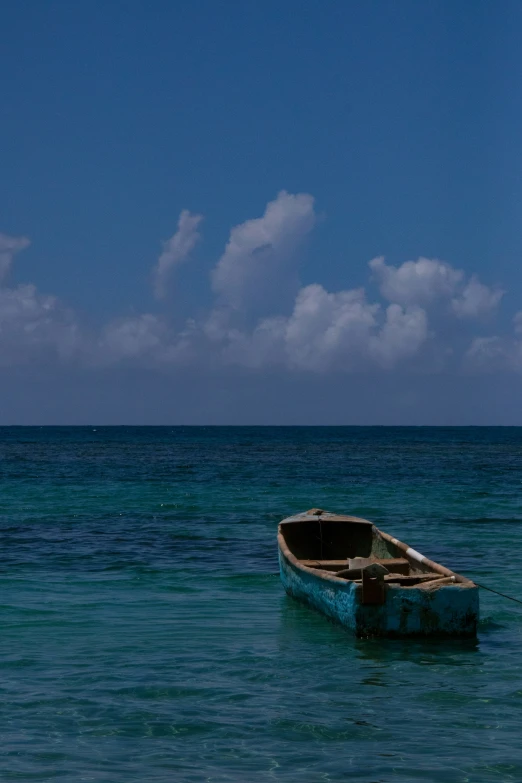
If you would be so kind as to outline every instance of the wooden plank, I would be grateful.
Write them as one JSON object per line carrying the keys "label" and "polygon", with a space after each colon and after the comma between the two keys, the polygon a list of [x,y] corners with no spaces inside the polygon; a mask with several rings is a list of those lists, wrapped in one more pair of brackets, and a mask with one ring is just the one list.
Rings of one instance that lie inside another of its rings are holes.
{"label": "wooden plank", "polygon": [[347,567],[347,558],[342,560],[300,560],[299,562],[303,565],[309,567],[338,567]]}
{"label": "wooden plank", "polygon": [[[408,560],[404,558],[370,558],[366,559],[368,563],[378,563],[386,567],[390,573],[394,573],[408,575],[410,572],[410,564]],[[338,560],[316,560],[300,560],[299,562],[306,567],[315,568],[321,568],[322,570],[333,571],[350,568],[348,559]]]}
{"label": "wooden plank", "polygon": [[431,581],[437,579],[445,579],[440,574],[434,573],[426,573],[422,574],[405,575],[395,574],[389,574],[384,577],[385,581],[389,583],[398,583],[406,586],[410,583],[413,585]]}

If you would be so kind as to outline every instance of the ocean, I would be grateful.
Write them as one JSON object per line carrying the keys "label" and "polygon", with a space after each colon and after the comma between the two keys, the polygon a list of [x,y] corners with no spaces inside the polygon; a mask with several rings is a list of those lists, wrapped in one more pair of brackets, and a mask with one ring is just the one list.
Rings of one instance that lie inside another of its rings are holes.
{"label": "ocean", "polygon": [[280,518],[313,507],[366,517],[431,558],[485,584],[522,599],[522,428],[258,427],[91,427],[0,428],[1,631],[0,636],[0,777],[1,781],[220,782],[482,783],[522,781],[522,606],[481,590],[481,618],[477,640],[361,640],[285,595],[278,576],[276,532]]}

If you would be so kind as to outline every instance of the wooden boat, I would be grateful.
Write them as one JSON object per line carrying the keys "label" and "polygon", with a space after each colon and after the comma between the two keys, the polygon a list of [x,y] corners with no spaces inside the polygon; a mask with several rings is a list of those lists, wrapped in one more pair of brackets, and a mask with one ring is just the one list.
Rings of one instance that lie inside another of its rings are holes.
{"label": "wooden boat", "polygon": [[470,580],[428,559],[415,550],[377,528],[369,521],[355,517],[331,514],[320,509],[312,509],[304,513],[284,519],[279,525],[278,540],[281,579],[288,594],[311,605],[329,617],[354,631],[357,636],[444,636],[471,637],[476,635],[479,612],[478,587]]}

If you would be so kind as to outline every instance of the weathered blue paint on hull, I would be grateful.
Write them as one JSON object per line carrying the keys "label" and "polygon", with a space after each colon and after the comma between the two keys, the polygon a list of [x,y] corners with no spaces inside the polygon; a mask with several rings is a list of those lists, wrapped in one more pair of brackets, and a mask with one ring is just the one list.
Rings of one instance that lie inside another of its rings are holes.
{"label": "weathered blue paint on hull", "polygon": [[389,637],[432,636],[471,637],[476,635],[479,610],[478,590],[477,586],[448,585],[429,590],[418,587],[403,587],[399,585],[387,585],[385,603],[381,605],[363,605],[361,601],[362,591],[360,585],[339,579],[326,579],[310,569],[297,567],[279,550],[279,558],[281,579],[287,594],[307,603],[327,616],[350,629],[358,636],[385,636]]}

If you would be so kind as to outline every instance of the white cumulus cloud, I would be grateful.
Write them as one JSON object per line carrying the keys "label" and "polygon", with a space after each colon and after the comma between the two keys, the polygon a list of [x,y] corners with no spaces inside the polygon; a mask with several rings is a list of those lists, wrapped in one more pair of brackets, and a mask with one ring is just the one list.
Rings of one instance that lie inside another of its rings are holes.
{"label": "white cumulus cloud", "polygon": [[468,281],[464,272],[443,261],[421,257],[416,261],[408,261],[397,267],[386,264],[383,257],[378,257],[368,263],[373,274],[373,280],[378,284],[381,295],[390,302],[405,305],[430,306],[437,302],[448,303],[450,312],[459,318],[479,318],[487,315],[494,311],[504,295],[504,291],[497,287],[491,288],[480,282],[474,274]]}
{"label": "white cumulus cloud", "polygon": [[416,354],[428,337],[426,313],[419,307],[405,308],[392,304],[385,310],[377,303],[369,303],[362,288],[329,293],[320,284],[313,284],[300,289],[291,315],[274,317],[261,320],[250,334],[233,328],[225,336],[226,347],[223,355],[227,361],[252,367],[281,365],[287,368],[319,372],[336,370],[353,372],[359,369],[391,368],[401,361]]}
{"label": "white cumulus cloud", "polygon": [[90,360],[92,364],[108,365],[121,363],[134,364],[145,367],[165,367],[191,363],[198,360],[204,361],[204,354],[201,349],[200,331],[192,321],[188,322],[182,331],[176,332],[166,318],[149,313],[113,320],[104,326],[95,345],[91,347],[91,355]]}
{"label": "white cumulus cloud", "polygon": [[504,291],[498,288],[491,288],[479,282],[475,276],[472,276],[459,297],[455,297],[452,301],[452,307],[455,314],[461,318],[472,317],[479,317],[487,315],[496,309],[504,294]]}
{"label": "white cumulus cloud", "polygon": [[463,357],[463,362],[466,369],[473,371],[477,370],[482,372],[511,371],[518,373],[522,372],[522,311],[518,311],[513,318],[513,333],[509,334],[474,337]]}
{"label": "white cumulus cloud", "polygon": [[295,292],[298,286],[294,261],[296,249],[315,224],[314,198],[307,194],[290,194],[282,190],[275,200],[268,203],[262,217],[248,220],[232,229],[227,245],[212,274],[213,289],[222,303],[235,310],[270,311],[280,300],[280,293]]}
{"label": "white cumulus cloud", "polygon": [[401,361],[418,354],[428,337],[428,321],[426,311],[416,305],[404,308],[397,304],[392,304],[387,307],[385,322],[377,335],[372,336],[370,343],[370,352],[383,368],[391,368]]}
{"label": "white cumulus cloud", "polygon": [[408,261],[397,267],[386,264],[383,257],[378,257],[368,263],[378,284],[381,295],[388,301],[404,305],[427,303],[439,297],[451,297],[464,277],[464,273],[448,264],[434,259],[420,258],[416,261]]}
{"label": "white cumulus cloud", "polygon": [[29,246],[30,240],[25,237],[17,237],[0,234],[0,362],[3,366],[43,360],[53,357],[60,359],[70,359],[79,348],[82,339],[73,313],[55,297],[39,293],[34,285],[21,285],[10,287],[4,285],[4,280],[10,268],[15,255]]}
{"label": "white cumulus cloud", "polygon": [[375,327],[378,306],[368,304],[363,290],[359,289],[329,293],[321,285],[315,284],[302,289],[297,297],[293,313],[288,320],[285,336],[287,354],[291,365],[303,369],[321,370],[330,367],[337,362],[348,367],[361,358],[361,351],[367,343],[370,332]]}
{"label": "white cumulus cloud", "polygon": [[51,354],[63,359],[70,358],[76,351],[80,344],[81,338],[74,314],[60,303],[56,297],[39,294],[34,285],[21,285],[14,288],[0,288],[0,360],[3,364],[18,363],[28,360],[32,357],[40,359]]}
{"label": "white cumulus cloud", "polygon": [[177,231],[170,239],[163,243],[163,250],[154,269],[154,289],[156,297],[160,299],[165,296],[169,279],[174,268],[186,260],[200,238],[198,227],[202,219],[201,215],[192,213],[184,209],[179,216]]}
{"label": "white cumulus cloud", "polygon": [[[0,364],[4,365],[50,358],[93,366],[129,365],[145,368],[175,368],[189,364],[202,366],[235,365],[258,369],[276,367],[282,370],[314,373],[384,371],[419,368],[434,372],[460,361],[468,370],[502,368],[522,372],[522,311],[515,316],[512,335],[487,334],[504,293],[499,287],[490,287],[446,262],[422,257],[393,267],[381,257],[368,262],[380,295],[372,301],[365,287],[328,291],[319,281],[302,287],[298,277],[299,247],[316,223],[314,200],[309,194],[281,192],[265,208],[263,215],[232,227],[226,247],[211,273],[212,302],[180,330],[167,309],[162,313],[142,313],[112,320],[91,331],[80,325],[76,315],[53,296],[42,294],[32,285],[7,286],[4,281],[16,253],[29,246],[29,239],[0,234]],[[168,240],[154,269],[154,292],[159,299],[164,298],[172,270],[189,256],[200,236],[198,229],[203,216],[184,210],[180,215],[176,233]],[[474,319],[482,319],[483,334],[470,335]]]}
{"label": "white cumulus cloud", "polygon": [[145,357],[150,357],[162,347],[165,341],[166,329],[161,319],[152,314],[142,314],[136,317],[118,319],[108,324],[103,330],[101,335],[100,344],[102,351],[106,353],[110,359],[133,359]]}

